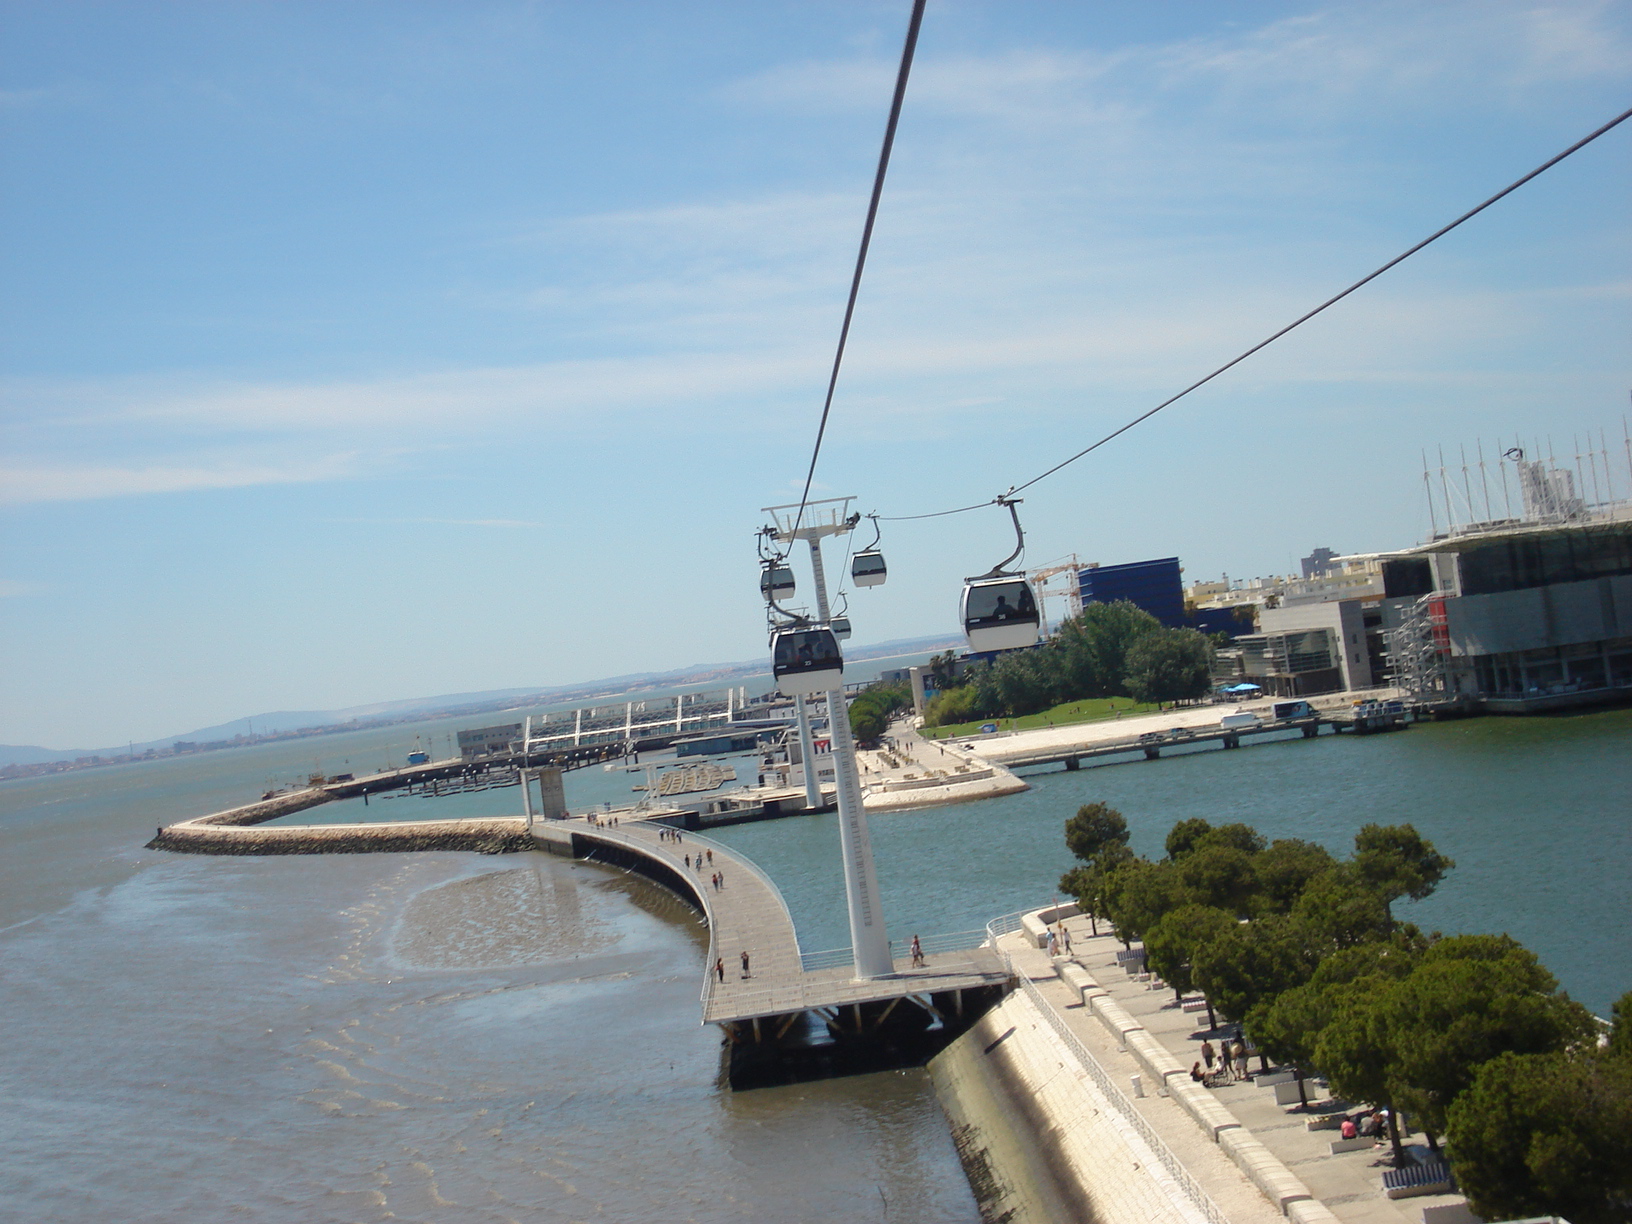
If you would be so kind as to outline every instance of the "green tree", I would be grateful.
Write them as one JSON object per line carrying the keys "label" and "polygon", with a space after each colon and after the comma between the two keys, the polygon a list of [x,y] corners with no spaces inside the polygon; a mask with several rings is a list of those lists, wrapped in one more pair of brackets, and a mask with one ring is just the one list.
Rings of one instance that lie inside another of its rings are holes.
{"label": "green tree", "polygon": [[1238,917],[1245,916],[1251,908],[1257,885],[1253,856],[1233,846],[1213,843],[1205,839],[1201,846],[1173,865],[1190,895],[1202,904],[1220,909]]}
{"label": "green tree", "polygon": [[1545,1215],[1563,1216],[1576,1224],[1623,1224],[1632,1219],[1632,1060],[1610,1054],[1519,1054],[1504,1052],[1480,1066],[1470,1086],[1451,1104],[1447,1117],[1457,1179],[1473,1211],[1485,1219],[1509,1219]]}
{"label": "green tree", "polygon": [[1419,901],[1429,896],[1446,873],[1455,866],[1454,861],[1442,855],[1409,824],[1386,826],[1367,824],[1356,837],[1354,863],[1361,877],[1390,903],[1404,895]]}
{"label": "green tree", "polygon": [[1322,846],[1296,839],[1278,839],[1255,857],[1253,864],[1258,886],[1256,898],[1260,912],[1277,913],[1289,912],[1312,880],[1332,869],[1337,861]]}
{"label": "green tree", "polygon": [[1632,1059],[1632,991],[1629,991],[1616,1000],[1612,1006],[1612,1027],[1608,1037],[1606,1048],[1613,1056]]}
{"label": "green tree", "polygon": [[1080,614],[1063,623],[1056,638],[1064,657],[1064,671],[1072,677],[1085,676],[1091,678],[1091,690],[1065,693],[1064,700],[1079,696],[1109,696],[1126,695],[1126,655],[1133,643],[1144,635],[1160,631],[1162,627],[1157,619],[1130,601],[1120,600],[1109,603],[1089,603]]}
{"label": "green tree", "polygon": [[852,733],[858,741],[865,742],[877,741],[884,733],[888,726],[885,714],[876,705],[857,702],[849,708],[849,720]]}
{"label": "green tree", "polygon": [[1253,1008],[1308,980],[1316,962],[1299,927],[1288,917],[1271,915],[1235,927],[1197,951],[1192,963],[1195,983],[1228,1019],[1245,1021]]}
{"label": "green tree", "polygon": [[1134,859],[1117,868],[1106,880],[1106,899],[1109,914],[1123,940],[1139,940],[1166,913],[1184,904],[1191,899],[1172,864]]}
{"label": "green tree", "polygon": [[1557,982],[1532,953],[1507,936],[1459,936],[1441,940],[1425,951],[1412,972],[1391,989],[1381,1003],[1396,1066],[1393,1076],[1395,1098],[1418,1118],[1431,1137],[1445,1133],[1449,1106],[1470,1086],[1480,1066],[1502,1053],[1545,1054],[1591,1045],[1597,1029],[1589,1012],[1558,990]]}
{"label": "green tree", "polygon": [[1012,716],[1021,716],[1041,711],[1055,704],[1057,699],[1057,678],[1052,648],[1046,645],[1035,650],[1017,651],[1001,655],[984,674],[993,692],[992,701],[996,712]]}
{"label": "green tree", "polygon": [[1064,622],[1056,632],[1052,640],[1057,671],[1057,689],[1062,700],[1070,700],[1108,695],[1098,673],[1094,650],[1078,616]]}
{"label": "green tree", "polygon": [[1315,1037],[1311,1058],[1327,1077],[1334,1095],[1366,1102],[1389,1109],[1391,1138],[1397,1165],[1405,1160],[1399,1132],[1396,1098],[1398,1047],[1383,1009],[1393,984],[1384,979],[1371,977],[1333,986],[1323,993],[1321,1004],[1326,1010],[1326,1021]]}
{"label": "green tree", "polygon": [[1075,815],[1065,822],[1065,841],[1074,856],[1086,862],[1092,862],[1111,843],[1126,845],[1130,836],[1126,821],[1120,812],[1100,801],[1080,806]]}
{"label": "green tree", "polygon": [[975,711],[975,691],[973,686],[965,685],[940,691],[926,704],[924,717],[926,726],[931,727],[956,725],[974,720],[978,716]]}
{"label": "green tree", "polygon": [[1198,698],[1210,691],[1214,649],[1195,629],[1163,629],[1140,636],[1128,645],[1125,655],[1125,681],[1128,693],[1139,701],[1158,703]]}
{"label": "green tree", "polygon": [[1212,825],[1203,818],[1187,818],[1174,824],[1167,835],[1164,846],[1167,856],[1170,860],[1177,860],[1192,850],[1206,833],[1211,831]]}
{"label": "green tree", "polygon": [[1196,840],[1195,849],[1222,847],[1238,850],[1249,855],[1256,855],[1265,849],[1266,839],[1250,826],[1243,823],[1236,822],[1210,828]]}
{"label": "green tree", "polygon": [[[1357,998],[1368,998],[1388,988],[1390,983],[1407,975],[1427,944],[1420,936],[1399,934],[1389,940],[1357,945],[1331,954],[1318,962],[1309,980],[1255,1006],[1246,1019],[1258,1047],[1280,1062],[1295,1065],[1301,1081],[1304,1072],[1318,1065],[1316,1048],[1324,1029]],[[1380,1079],[1368,1084],[1374,1095],[1366,1098],[1385,1106],[1387,1085]]]}
{"label": "green tree", "polygon": [[[1229,912],[1203,904],[1188,903],[1170,911],[1161,917],[1144,935],[1148,963],[1175,991],[1178,998],[1199,987],[1193,976],[1193,960],[1199,951],[1220,939],[1238,923]],[[1216,1027],[1216,1019],[1209,1001],[1209,1027]]]}
{"label": "green tree", "polygon": [[[1068,870],[1062,877],[1060,883],[1061,891],[1075,898],[1080,910],[1090,917],[1092,934],[1098,935],[1097,923],[1100,918],[1108,918],[1108,880],[1117,869],[1133,861],[1135,856],[1124,842],[1111,841],[1106,843],[1089,864]],[[1123,941],[1126,946],[1130,942],[1124,935]]]}
{"label": "green tree", "polygon": [[1393,928],[1385,898],[1358,877],[1350,864],[1340,864],[1308,882],[1292,907],[1291,917],[1300,929],[1312,954],[1318,957],[1334,950],[1382,938]]}

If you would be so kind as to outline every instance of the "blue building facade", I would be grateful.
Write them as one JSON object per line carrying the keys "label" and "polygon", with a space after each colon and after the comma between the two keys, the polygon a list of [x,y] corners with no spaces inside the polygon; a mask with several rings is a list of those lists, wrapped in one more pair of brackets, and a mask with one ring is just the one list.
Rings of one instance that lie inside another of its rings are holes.
{"label": "blue building facade", "polygon": [[1148,612],[1168,628],[1186,627],[1189,623],[1185,615],[1182,580],[1179,560],[1177,556],[1080,570],[1078,576],[1081,598],[1084,605],[1093,602],[1108,603],[1126,599]]}

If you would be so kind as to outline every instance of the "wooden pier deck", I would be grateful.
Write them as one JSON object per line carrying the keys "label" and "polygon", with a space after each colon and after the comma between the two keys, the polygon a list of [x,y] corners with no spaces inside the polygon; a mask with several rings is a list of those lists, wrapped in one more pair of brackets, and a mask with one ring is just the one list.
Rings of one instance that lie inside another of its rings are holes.
{"label": "wooden pier deck", "polygon": [[[543,848],[640,872],[693,901],[708,923],[710,942],[701,994],[701,1022],[719,1025],[735,1048],[775,1053],[806,1039],[813,1021],[836,1040],[867,1041],[870,1037],[935,1028],[953,1036],[1012,983],[1006,962],[989,946],[938,951],[931,940],[923,967],[914,968],[899,940],[893,973],[880,979],[857,980],[849,963],[808,965],[800,949],[792,917],[776,885],[750,860],[706,837],[682,830],[674,841],[661,812],[651,818],[623,820],[615,827],[602,818],[538,822],[533,835]],[[723,876],[721,888],[711,883],[715,872]],[[746,974],[740,957],[745,951],[750,959]],[[723,979],[714,967],[723,961]]]}

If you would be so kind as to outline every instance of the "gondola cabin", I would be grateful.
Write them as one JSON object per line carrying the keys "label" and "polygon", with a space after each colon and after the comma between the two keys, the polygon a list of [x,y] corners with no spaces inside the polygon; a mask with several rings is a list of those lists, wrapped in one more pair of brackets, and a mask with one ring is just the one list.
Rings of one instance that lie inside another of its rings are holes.
{"label": "gondola cabin", "polygon": [[835,637],[841,641],[848,639],[851,635],[852,631],[851,623],[847,617],[835,617],[829,623]]}
{"label": "gondola cabin", "polygon": [[876,550],[870,549],[856,553],[852,559],[851,570],[851,577],[854,584],[859,587],[870,587],[884,584],[888,572],[883,554]]}
{"label": "gondola cabin", "polygon": [[772,649],[773,673],[778,689],[787,696],[809,695],[841,689],[843,681],[843,662],[836,635],[830,627],[816,628],[795,628],[778,630],[773,634]]}
{"label": "gondola cabin", "polygon": [[786,565],[768,562],[762,568],[760,587],[762,595],[767,601],[778,601],[792,597],[795,591],[795,581],[792,569]]}
{"label": "gondola cabin", "polygon": [[963,591],[961,613],[967,639],[972,651],[985,652],[1029,647],[1037,642],[1040,630],[1040,617],[1035,596],[1029,583],[1023,577],[1008,575],[967,580]]}

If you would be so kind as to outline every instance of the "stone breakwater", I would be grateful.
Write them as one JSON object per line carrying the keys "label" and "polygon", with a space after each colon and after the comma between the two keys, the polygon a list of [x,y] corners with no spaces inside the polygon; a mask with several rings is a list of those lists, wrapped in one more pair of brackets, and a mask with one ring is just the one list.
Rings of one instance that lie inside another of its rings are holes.
{"label": "stone breakwater", "polygon": [[145,848],[183,853],[230,855],[269,855],[437,851],[473,851],[492,854],[520,852],[535,848],[525,820],[520,817],[314,825],[267,826],[266,822],[328,802],[335,796],[324,790],[313,788],[278,796],[160,828]]}

